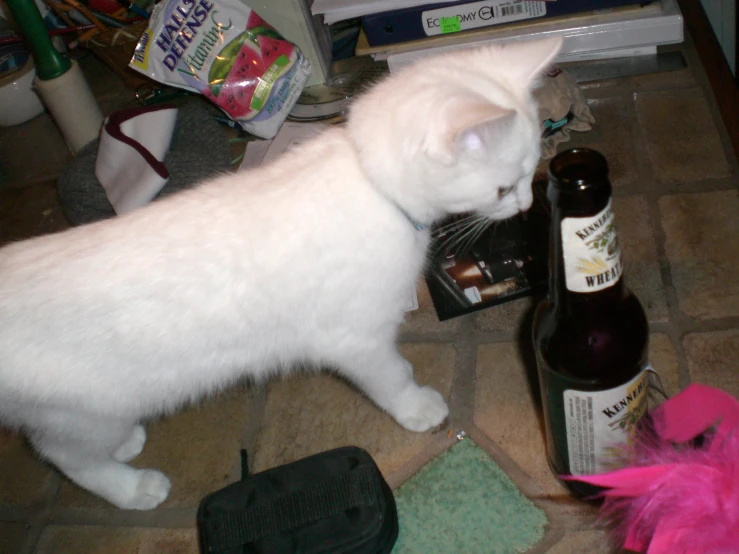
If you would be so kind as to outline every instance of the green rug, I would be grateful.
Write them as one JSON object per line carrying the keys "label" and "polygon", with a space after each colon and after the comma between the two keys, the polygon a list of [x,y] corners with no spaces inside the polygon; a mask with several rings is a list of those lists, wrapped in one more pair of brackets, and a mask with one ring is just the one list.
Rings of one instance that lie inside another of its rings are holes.
{"label": "green rug", "polygon": [[461,441],[429,463],[395,492],[401,533],[392,554],[511,554],[524,552],[542,540],[547,522],[546,514],[526,498],[487,453],[468,438]]}

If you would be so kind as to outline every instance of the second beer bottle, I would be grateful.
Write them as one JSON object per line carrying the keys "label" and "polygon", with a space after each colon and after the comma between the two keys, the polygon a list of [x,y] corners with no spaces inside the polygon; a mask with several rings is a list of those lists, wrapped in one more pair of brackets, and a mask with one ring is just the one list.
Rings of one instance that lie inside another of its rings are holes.
{"label": "second beer bottle", "polygon": [[[538,305],[533,330],[545,420],[547,449],[550,466],[556,475],[587,475],[613,469],[613,448],[627,441],[636,424],[647,411],[647,373],[648,322],[638,299],[624,286],[621,255],[614,219],[607,162],[596,150],[576,149],[562,152],[551,161],[547,193],[552,212],[549,261],[550,281],[549,296]],[[588,485],[566,480],[565,485],[578,497],[589,496],[598,491]]]}

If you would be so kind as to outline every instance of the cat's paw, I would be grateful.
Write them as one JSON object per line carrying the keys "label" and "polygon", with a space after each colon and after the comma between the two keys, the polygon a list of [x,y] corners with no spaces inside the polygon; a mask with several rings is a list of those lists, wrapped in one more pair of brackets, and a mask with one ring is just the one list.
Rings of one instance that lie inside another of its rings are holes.
{"label": "cat's paw", "polygon": [[125,463],[137,457],[142,451],[146,441],[146,431],[142,425],[136,425],[131,434],[121,446],[114,452],[112,456],[114,460]]}
{"label": "cat's paw", "polygon": [[396,400],[392,414],[400,425],[409,430],[417,432],[423,432],[438,426],[447,418],[449,411],[446,403],[440,393],[428,386],[421,387],[415,386],[407,389],[400,394]]}
{"label": "cat's paw", "polygon": [[171,488],[171,484],[168,478],[163,473],[153,470],[138,470],[138,476],[139,478],[135,493],[122,508],[136,510],[151,510],[163,502],[167,497]]}

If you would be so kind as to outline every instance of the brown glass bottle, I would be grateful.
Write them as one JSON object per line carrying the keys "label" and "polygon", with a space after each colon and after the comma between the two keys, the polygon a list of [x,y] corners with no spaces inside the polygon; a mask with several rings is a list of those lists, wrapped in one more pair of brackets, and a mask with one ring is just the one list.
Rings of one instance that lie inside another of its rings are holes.
{"label": "brown glass bottle", "polygon": [[[550,163],[547,196],[551,204],[551,226],[549,259],[550,285],[548,297],[537,307],[533,329],[546,430],[547,451],[550,465],[555,475],[585,475],[612,469],[614,460],[611,447],[624,442],[638,420],[646,413],[648,325],[642,305],[623,283],[620,250],[614,224],[607,162],[599,152],[586,149],[573,149],[559,154]],[[564,481],[565,485],[578,497],[590,496],[598,490],[583,483]]]}

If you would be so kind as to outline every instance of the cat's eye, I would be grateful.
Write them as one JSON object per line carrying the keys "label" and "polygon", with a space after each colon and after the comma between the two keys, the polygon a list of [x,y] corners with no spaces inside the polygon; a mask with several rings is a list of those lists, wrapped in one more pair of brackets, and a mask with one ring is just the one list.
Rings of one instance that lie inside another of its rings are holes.
{"label": "cat's eye", "polygon": [[500,187],[498,190],[498,195],[500,199],[501,199],[509,194],[514,191],[515,185],[509,185],[511,186],[504,187]]}

